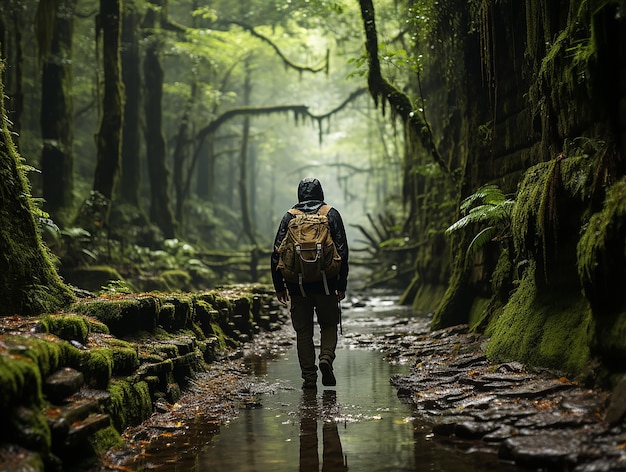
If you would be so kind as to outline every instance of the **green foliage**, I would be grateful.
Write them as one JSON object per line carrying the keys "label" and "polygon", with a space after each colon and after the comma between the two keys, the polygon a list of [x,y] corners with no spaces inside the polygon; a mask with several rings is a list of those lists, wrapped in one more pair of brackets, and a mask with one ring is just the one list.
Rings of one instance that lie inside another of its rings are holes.
{"label": "green foliage", "polygon": [[112,296],[118,294],[130,294],[135,291],[126,281],[122,280],[112,280],[106,285],[101,287],[100,295]]}
{"label": "green foliage", "polygon": [[[608,189],[602,210],[592,215],[582,234],[577,246],[577,263],[579,276],[586,289],[587,295],[594,299],[600,298],[605,300],[616,298],[620,277],[623,272],[622,268],[626,257],[624,249],[624,238],[626,234],[626,225],[622,222],[626,221],[626,178],[622,178]],[[597,292],[601,297],[594,296]]]}
{"label": "green foliage", "polygon": [[478,232],[473,237],[467,247],[465,258],[466,262],[490,241],[503,239],[511,236],[511,217],[516,202],[506,196],[497,185],[485,185],[461,202],[460,209],[463,216],[444,231],[448,235],[458,232],[474,231],[478,227]]}

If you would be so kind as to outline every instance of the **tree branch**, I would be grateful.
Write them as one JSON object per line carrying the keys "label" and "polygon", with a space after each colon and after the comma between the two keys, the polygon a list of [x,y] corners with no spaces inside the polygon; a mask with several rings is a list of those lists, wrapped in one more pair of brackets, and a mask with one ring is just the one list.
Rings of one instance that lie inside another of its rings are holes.
{"label": "tree branch", "polygon": [[386,103],[391,107],[392,117],[399,116],[404,124],[408,129],[410,138],[419,138],[422,144],[431,154],[435,161],[447,175],[453,176],[447,164],[437,150],[429,125],[420,113],[416,112],[409,97],[382,76],[378,54],[378,43],[374,8],[372,0],[359,0],[366,38],[366,47],[369,63],[368,88],[377,107],[380,101],[384,115]]}
{"label": "tree branch", "polygon": [[235,25],[240,27],[251,34],[253,36],[269,44],[286,66],[296,70],[299,72],[307,72],[316,73],[324,71],[328,74],[329,64],[329,51],[327,51],[325,62],[323,65],[317,67],[303,66],[296,64],[287,58],[273,41],[267,37],[259,33],[251,26],[236,20],[224,20],[219,23]]}

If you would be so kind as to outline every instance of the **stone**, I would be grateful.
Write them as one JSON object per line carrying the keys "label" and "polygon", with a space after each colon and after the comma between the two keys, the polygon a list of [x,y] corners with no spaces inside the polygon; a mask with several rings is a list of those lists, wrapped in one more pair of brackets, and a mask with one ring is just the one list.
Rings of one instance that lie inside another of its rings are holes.
{"label": "stone", "polygon": [[46,378],[43,387],[43,391],[51,403],[60,404],[68,397],[78,392],[84,383],[84,377],[82,373],[74,369],[66,367],[55,372]]}
{"label": "stone", "polygon": [[611,425],[617,425],[622,419],[626,412],[626,376],[623,376],[614,389],[610,397],[609,404],[605,414],[605,420]]}
{"label": "stone", "polygon": [[83,420],[74,423],[70,429],[64,443],[64,447],[71,448],[84,443],[89,437],[98,431],[107,427],[110,425],[110,415],[97,413],[99,414],[92,414]]}
{"label": "stone", "polygon": [[576,464],[578,451],[580,450],[580,443],[576,438],[575,434],[540,434],[542,435],[524,436],[516,436],[508,438],[501,443],[498,453],[499,458],[505,460],[514,460],[516,464],[527,467],[540,468],[557,468],[560,470],[568,470],[569,466]]}

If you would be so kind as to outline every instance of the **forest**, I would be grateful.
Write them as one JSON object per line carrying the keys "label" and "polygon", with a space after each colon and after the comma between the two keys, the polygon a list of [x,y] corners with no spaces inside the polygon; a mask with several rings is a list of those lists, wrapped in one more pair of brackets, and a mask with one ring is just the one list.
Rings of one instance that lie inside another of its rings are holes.
{"label": "forest", "polygon": [[625,264],[624,187],[626,38],[622,4],[611,0],[511,1],[473,0],[468,2],[340,0],[265,1],[131,0],[1,0],[0,21],[4,93],[1,166],[2,179],[0,290],[3,314],[36,315],[61,309],[86,292],[104,294],[203,290],[222,283],[269,282],[268,259],[278,220],[295,201],[297,181],[312,174],[324,184],[327,199],[347,217],[353,266],[374,269],[361,276],[365,287],[394,287],[414,310],[433,313],[432,328],[463,324],[489,336],[488,357],[561,368],[592,383],[614,384],[626,356]]}

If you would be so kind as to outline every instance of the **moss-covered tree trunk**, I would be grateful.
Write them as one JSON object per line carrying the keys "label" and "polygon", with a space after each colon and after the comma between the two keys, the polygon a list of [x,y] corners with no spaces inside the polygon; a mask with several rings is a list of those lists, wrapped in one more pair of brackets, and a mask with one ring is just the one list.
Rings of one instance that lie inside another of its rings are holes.
{"label": "moss-covered tree trunk", "polygon": [[140,65],[138,29],[138,14],[133,0],[126,0],[123,7],[122,36],[121,62],[122,66],[122,78],[125,90],[124,115],[121,160],[121,172],[119,193],[123,201],[139,208],[140,178],[140,106],[141,88]]}
{"label": "moss-covered tree trunk", "polygon": [[[20,159],[11,137],[3,102],[0,99],[0,196],[0,251],[2,255],[0,261],[0,315],[9,315],[13,314],[32,315],[55,311],[73,301],[74,297],[70,289],[61,281],[41,240],[31,210],[28,185],[20,165]],[[0,80],[0,96],[4,93]],[[0,62],[0,77],[4,66]]]}
{"label": "moss-covered tree trunk", "polygon": [[74,10],[76,5],[76,0],[64,0],[57,3],[54,17],[50,18],[52,31],[51,43],[43,47],[49,47],[44,60],[42,74],[42,95],[40,116],[43,145],[41,159],[42,181],[42,190],[46,210],[62,223],[66,218],[65,212],[72,206],[73,182],[73,104],[71,95],[72,81],[72,43]]}
{"label": "moss-covered tree trunk", "polygon": [[144,22],[143,27],[146,32],[146,50],[144,60],[145,99],[146,131],[146,146],[151,195],[150,212],[150,218],[161,230],[166,238],[173,238],[176,233],[176,225],[172,211],[169,193],[169,173],[166,163],[166,144],[162,126],[162,109],[163,79],[164,73],[160,62],[159,53],[162,41],[157,30],[162,21],[162,11],[167,7],[167,2],[163,0],[155,0],[150,2],[154,6],[148,10]]}
{"label": "moss-covered tree trunk", "polygon": [[104,82],[103,113],[98,133],[96,138],[97,150],[97,162],[94,180],[94,190],[102,194],[106,199],[111,200],[120,165],[121,155],[124,96],[120,62],[121,27],[122,15],[121,4],[119,0],[101,0],[100,4],[99,25],[98,31],[102,30]]}

